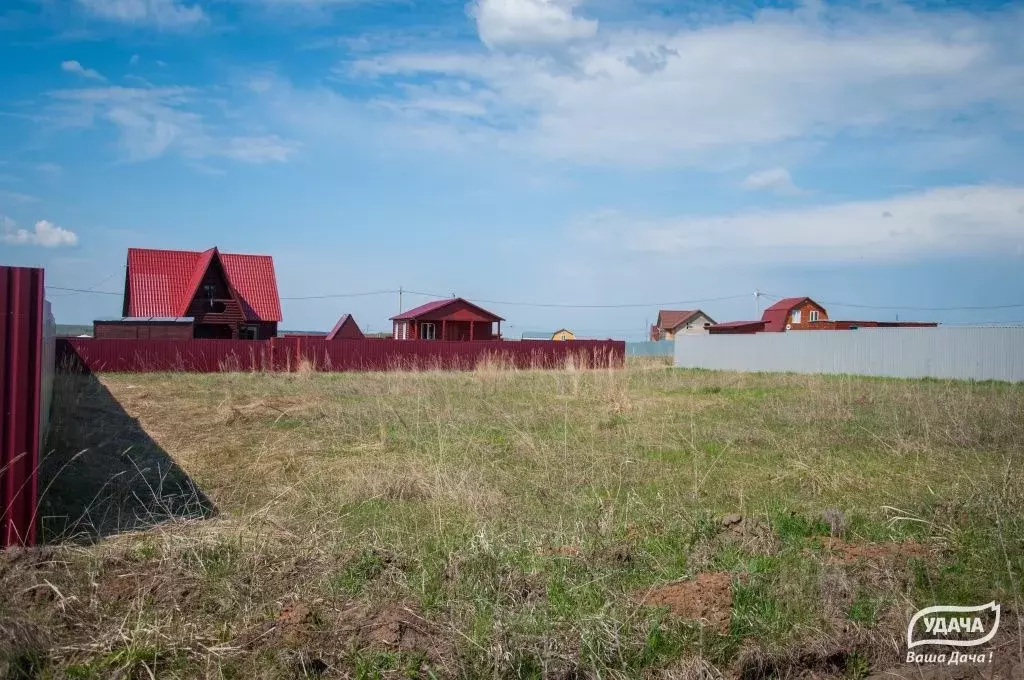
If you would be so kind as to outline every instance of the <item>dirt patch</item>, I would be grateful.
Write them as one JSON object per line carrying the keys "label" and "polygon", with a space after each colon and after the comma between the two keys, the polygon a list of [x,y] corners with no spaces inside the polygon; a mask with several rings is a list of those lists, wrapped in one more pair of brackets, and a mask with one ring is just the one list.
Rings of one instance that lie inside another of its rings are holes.
{"label": "dirt patch", "polygon": [[684,618],[698,621],[723,633],[728,632],[731,615],[732,601],[731,578],[729,574],[724,572],[705,572],[688,581],[681,581],[657,586],[638,594],[639,604],[656,607],[668,607],[672,614]]}
{"label": "dirt patch", "polygon": [[542,553],[551,556],[560,557],[575,558],[579,557],[583,554],[579,547],[572,545],[566,545],[564,546],[558,546]]}
{"label": "dirt patch", "polygon": [[757,518],[735,514],[730,514],[723,517],[720,524],[721,530],[717,538],[719,544],[733,545],[753,554],[774,554],[778,548],[778,540],[767,524]]}
{"label": "dirt patch", "polygon": [[413,609],[405,605],[393,605],[371,612],[356,613],[355,625],[369,646],[409,652],[415,651],[428,652],[432,645],[432,639],[427,622]]}
{"label": "dirt patch", "polygon": [[872,543],[853,543],[837,537],[823,537],[821,541],[822,551],[825,557],[826,564],[854,564],[860,562],[880,563],[898,561],[904,561],[910,558],[924,558],[930,555],[928,548],[915,541]]}
{"label": "dirt patch", "polygon": [[420,653],[431,662],[437,663],[448,657],[450,645],[445,643],[436,626],[424,618],[414,603],[393,603],[378,607],[365,604],[354,604],[339,610],[331,609],[320,600],[309,602],[298,601],[286,604],[272,621],[256,630],[249,631],[240,642],[251,648],[265,645],[268,638],[276,638],[287,647],[313,653],[323,650],[325,658],[347,649],[370,648],[411,653]]}

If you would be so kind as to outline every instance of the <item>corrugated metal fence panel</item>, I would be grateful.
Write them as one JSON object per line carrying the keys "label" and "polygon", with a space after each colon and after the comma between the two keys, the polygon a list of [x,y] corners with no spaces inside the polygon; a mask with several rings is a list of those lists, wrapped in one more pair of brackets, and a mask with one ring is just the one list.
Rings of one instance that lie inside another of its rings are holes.
{"label": "corrugated metal fence panel", "polygon": [[44,300],[42,337],[40,378],[41,392],[40,423],[40,442],[41,448],[49,426],[53,389],[53,377],[55,369],[55,361],[56,325],[49,301]]}
{"label": "corrugated metal fence panel", "polygon": [[676,339],[674,364],[679,367],[759,372],[783,372],[841,374],[909,378],[925,377],[980,380],[1024,381],[1024,327],[939,327],[935,328],[867,328],[849,331],[825,332],[806,331],[747,335],[711,335],[681,336]]}
{"label": "corrugated metal fence panel", "polygon": [[57,363],[62,370],[125,372],[181,371],[190,372],[248,371],[261,370],[294,371],[306,366],[321,371],[378,370],[473,369],[484,360],[524,368],[561,368],[571,363],[577,367],[622,366],[626,344],[621,341],[480,341],[476,342],[404,341],[372,339],[327,341],[324,337],[295,336],[262,341],[224,340],[156,340],[69,338],[59,338]]}
{"label": "corrugated metal fence panel", "polygon": [[34,543],[35,537],[35,513],[37,490],[37,472],[41,439],[42,405],[43,398],[41,380],[43,357],[44,298],[43,269],[0,267],[0,393],[0,513],[0,546]]}
{"label": "corrugated metal fence panel", "polygon": [[626,355],[640,357],[657,357],[664,356],[668,357],[673,356],[675,346],[673,340],[661,340],[663,341],[626,342]]}

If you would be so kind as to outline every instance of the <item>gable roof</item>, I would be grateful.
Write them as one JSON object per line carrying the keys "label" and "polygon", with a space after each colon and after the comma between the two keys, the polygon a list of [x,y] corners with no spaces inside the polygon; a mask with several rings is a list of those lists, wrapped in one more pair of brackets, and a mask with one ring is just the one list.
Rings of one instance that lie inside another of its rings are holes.
{"label": "gable roof", "polygon": [[762,315],[762,320],[766,322],[766,331],[780,332],[784,330],[788,320],[789,312],[795,307],[799,306],[805,302],[809,302],[820,309],[824,311],[824,307],[817,303],[809,297],[792,297],[781,299],[772,305],[765,309]]}
{"label": "gable roof", "polygon": [[352,315],[348,313],[342,315],[331,331],[327,334],[326,339],[329,340],[334,340],[340,332],[349,321],[354,325],[355,329],[358,333],[359,337],[363,337],[363,334],[357,323]]}
{"label": "gable roof", "polygon": [[390,320],[412,320],[423,316],[429,313],[435,312],[457,302],[461,302],[468,306],[473,308],[486,316],[491,317],[492,321],[504,321],[502,317],[496,315],[491,312],[460,297],[454,298],[432,301],[409,310],[392,317]]}
{"label": "gable roof", "polygon": [[216,258],[222,266],[231,295],[239,301],[247,321],[280,322],[282,317],[273,261],[271,256],[221,253],[215,248],[202,252],[133,248],[129,248],[128,252],[123,315],[127,317],[152,316],[183,316],[209,267]]}
{"label": "gable roof", "polygon": [[670,330],[674,329],[688,322],[698,315],[702,314],[707,317],[711,324],[715,323],[711,317],[704,313],[699,309],[694,310],[659,310],[656,327],[661,329]]}

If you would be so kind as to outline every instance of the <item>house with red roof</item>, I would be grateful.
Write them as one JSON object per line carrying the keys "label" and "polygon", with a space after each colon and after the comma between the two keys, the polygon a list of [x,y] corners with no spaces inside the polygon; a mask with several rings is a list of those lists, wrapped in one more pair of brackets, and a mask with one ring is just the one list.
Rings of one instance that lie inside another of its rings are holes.
{"label": "house with red roof", "polygon": [[651,326],[650,333],[650,339],[654,341],[674,339],[675,335],[706,333],[708,327],[713,326],[716,322],[708,315],[701,310],[659,310],[656,324]]}
{"label": "house with red roof", "polygon": [[392,317],[393,325],[393,338],[397,340],[407,339],[465,341],[501,339],[500,325],[503,318],[464,299],[457,297],[430,302]]}
{"label": "house with red roof", "polygon": [[859,328],[894,327],[934,327],[939,324],[932,322],[915,322],[860,320],[830,320],[826,309],[809,297],[792,297],[781,299],[763,311],[761,320],[738,321],[716,324],[708,329],[709,334],[750,334],[764,332],[775,332],[817,330],[855,330]]}
{"label": "house with red roof", "polygon": [[120,319],[95,321],[94,337],[148,338],[263,339],[275,337],[282,314],[273,261],[271,256],[221,253],[216,247],[203,252],[131,248],[128,252],[122,315]]}
{"label": "house with red roof", "polygon": [[765,309],[762,315],[762,319],[765,323],[764,331],[773,332],[781,332],[787,330],[792,330],[799,326],[828,320],[828,315],[825,308],[808,297],[791,297],[782,299]]}

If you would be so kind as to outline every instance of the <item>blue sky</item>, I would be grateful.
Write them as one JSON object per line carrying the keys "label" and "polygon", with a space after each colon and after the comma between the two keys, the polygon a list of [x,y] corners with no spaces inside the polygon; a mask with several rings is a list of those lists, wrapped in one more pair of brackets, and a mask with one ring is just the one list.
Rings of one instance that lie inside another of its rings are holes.
{"label": "blue sky", "polygon": [[[661,303],[692,301],[720,321],[753,317],[755,288],[776,295],[809,295],[826,303],[833,318],[934,319],[947,322],[1024,321],[1024,283],[1024,11],[1012,3],[721,3],[608,0],[13,0],[0,9],[0,263],[45,266],[50,286],[120,291],[128,246],[271,253],[283,298],[404,289],[479,299],[507,319],[508,334],[566,326],[588,335],[639,338]],[[285,328],[327,329],[346,311],[371,330],[387,328],[399,301],[391,295],[284,301]],[[119,296],[50,290],[58,322],[79,323],[120,313]],[[506,302],[562,304],[582,307],[534,307]],[[428,300],[409,293],[405,307]],[[641,305],[600,309],[582,305]]]}

